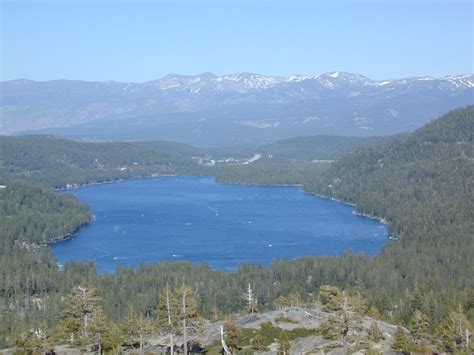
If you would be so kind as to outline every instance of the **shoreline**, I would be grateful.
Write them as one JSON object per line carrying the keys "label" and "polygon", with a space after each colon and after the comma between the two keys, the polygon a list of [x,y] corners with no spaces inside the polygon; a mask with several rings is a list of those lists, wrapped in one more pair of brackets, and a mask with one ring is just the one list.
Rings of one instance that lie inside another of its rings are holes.
{"label": "shoreline", "polygon": [[335,198],[317,194],[315,193],[308,192],[303,190],[305,193],[325,199],[331,200],[336,202],[354,207],[353,214],[371,219],[373,219],[377,220],[383,224],[388,225],[390,225],[389,221],[385,219],[384,218],[369,214],[360,212],[357,211],[357,205],[353,203],[342,201],[344,200],[339,200]]}
{"label": "shoreline", "polygon": [[353,214],[364,217],[380,221],[382,224],[389,225],[390,223],[389,221],[381,217],[365,213],[359,212],[357,210],[357,206],[356,204],[337,199],[333,197],[326,196],[311,192],[304,189],[304,184],[270,184],[252,183],[248,183],[228,182],[219,180],[216,176],[209,176],[214,178],[218,183],[230,185],[250,186],[267,187],[299,187],[303,193],[314,196],[324,199],[329,200],[350,206],[354,208]]}
{"label": "shoreline", "polygon": [[[73,186],[63,187],[54,190],[57,192],[72,190],[89,186],[110,184],[133,180],[139,180],[163,177],[177,177],[175,176],[190,177],[194,176],[202,178],[205,177],[212,178],[217,183],[227,185],[252,186],[265,187],[297,187],[305,194],[324,199],[329,200],[349,206],[353,208],[352,214],[371,219],[376,220],[385,225],[389,226],[391,224],[385,219],[377,216],[364,213],[357,211],[357,205],[349,202],[307,191],[304,188],[304,184],[270,184],[248,183],[237,183],[221,181],[217,176],[207,175],[194,175],[172,174],[151,174],[153,175],[137,177],[124,178],[99,182],[94,182]],[[62,236],[56,237],[50,241],[43,243],[39,243],[38,246],[43,247],[49,247],[54,244],[72,240],[80,231],[80,230],[88,225],[96,219],[92,214],[90,220],[82,224],[72,233]],[[394,240],[390,235],[388,232],[388,240]]]}
{"label": "shoreline", "polygon": [[[228,185],[250,186],[265,187],[299,187],[301,188],[305,185],[301,184],[272,184],[252,183],[247,183],[229,182],[223,181],[218,178],[219,177],[213,176],[207,176],[211,178],[212,178],[218,183]],[[187,176],[191,176],[193,175],[189,175]]]}
{"label": "shoreline", "polygon": [[[117,183],[132,180],[138,180],[156,178],[170,176],[180,176],[177,174],[152,174],[152,175],[132,177],[128,178],[123,178],[112,180],[107,180],[99,182],[93,182],[81,184],[72,184],[72,186],[67,186],[68,185],[67,183],[65,187],[54,188],[54,192],[59,192],[63,191],[72,190],[84,187],[92,186],[97,185],[101,185]],[[186,175],[181,175],[184,176],[188,176]]]}
{"label": "shoreline", "polygon": [[66,187],[62,187],[56,188],[53,190],[57,192],[63,191],[77,189],[83,187],[97,185],[109,184],[119,182],[125,181],[128,179],[118,179],[116,180],[108,180],[100,182],[94,182],[82,184],[72,184],[71,186],[67,186],[71,184],[66,184]]}
{"label": "shoreline", "polygon": [[92,214],[90,219],[79,226],[71,233],[56,237],[49,241],[43,243],[39,243],[38,245],[44,247],[49,247],[50,245],[62,242],[73,239],[78,233],[80,230],[96,219],[97,218],[93,215]]}

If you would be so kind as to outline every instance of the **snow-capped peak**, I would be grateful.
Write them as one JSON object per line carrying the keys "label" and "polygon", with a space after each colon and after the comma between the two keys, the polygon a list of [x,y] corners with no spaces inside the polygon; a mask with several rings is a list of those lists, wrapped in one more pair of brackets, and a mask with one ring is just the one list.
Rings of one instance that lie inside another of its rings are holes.
{"label": "snow-capped peak", "polygon": [[322,74],[314,78],[314,79],[319,81],[325,87],[334,89],[338,87],[357,86],[373,86],[375,81],[363,75],[343,72],[337,71]]}
{"label": "snow-capped peak", "polygon": [[264,89],[269,88],[285,81],[285,77],[263,75],[251,73],[236,73],[218,77],[217,81],[221,83],[227,82],[235,82],[240,84],[249,89]]}
{"label": "snow-capped peak", "polygon": [[474,75],[470,74],[472,75],[456,75],[446,76],[441,79],[448,81],[457,87],[463,87],[473,88],[474,86]]}
{"label": "snow-capped peak", "polygon": [[330,89],[344,88],[352,90],[357,90],[361,87],[381,87],[397,85],[404,85],[410,83],[431,83],[451,89],[464,88],[470,88],[474,87],[474,75],[461,75],[447,76],[438,79],[429,76],[408,78],[395,80],[382,80],[376,81],[362,75],[337,71],[316,75],[300,75],[278,76],[264,75],[252,73],[244,72],[217,76],[211,73],[204,73],[196,75],[183,75],[169,74],[158,80],[146,83],[145,85],[159,88],[163,90],[182,91],[194,94],[212,91],[225,91],[244,92],[248,90],[264,90],[284,84],[291,85],[300,85],[301,82],[313,81],[317,85]]}

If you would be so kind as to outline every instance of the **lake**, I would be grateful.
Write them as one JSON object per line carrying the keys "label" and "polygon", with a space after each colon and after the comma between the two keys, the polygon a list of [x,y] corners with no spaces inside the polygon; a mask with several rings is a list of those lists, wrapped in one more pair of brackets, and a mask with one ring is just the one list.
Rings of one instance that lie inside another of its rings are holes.
{"label": "lake", "polygon": [[90,204],[95,220],[80,230],[74,238],[52,245],[53,252],[61,264],[73,260],[94,260],[99,273],[114,272],[117,266],[122,265],[135,267],[139,261],[147,263],[169,260],[189,260],[195,263],[208,263],[213,269],[234,270],[243,263],[259,263],[268,266],[273,259],[290,259],[313,255],[343,255],[348,249],[369,254],[377,254],[388,239],[388,227],[377,220],[353,214],[354,208],[348,205],[304,193],[299,187],[269,187],[220,184],[210,177],[178,177],[172,176],[87,186],[63,192],[73,193],[83,202]]}

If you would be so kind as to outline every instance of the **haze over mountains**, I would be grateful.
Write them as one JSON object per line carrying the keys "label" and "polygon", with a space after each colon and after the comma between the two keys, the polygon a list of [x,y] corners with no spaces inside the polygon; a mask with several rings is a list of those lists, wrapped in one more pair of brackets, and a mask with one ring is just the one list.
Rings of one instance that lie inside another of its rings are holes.
{"label": "haze over mountains", "polygon": [[334,134],[356,136],[385,135],[414,130],[435,117],[457,107],[474,103],[474,75],[446,76],[442,78],[421,77],[376,81],[362,75],[340,72],[331,72],[320,75],[272,76],[246,73],[217,76],[211,73],[190,76],[168,75],[158,80],[143,83],[95,82],[68,80],[43,81],[19,80],[0,82],[1,98],[0,134],[46,133],[87,140],[122,140],[165,139],[200,145],[220,145],[259,144],[300,135]]}

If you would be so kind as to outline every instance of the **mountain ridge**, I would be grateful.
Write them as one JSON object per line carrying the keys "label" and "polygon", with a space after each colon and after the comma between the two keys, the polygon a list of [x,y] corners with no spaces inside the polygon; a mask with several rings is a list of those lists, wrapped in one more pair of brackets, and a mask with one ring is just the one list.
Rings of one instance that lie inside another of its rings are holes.
{"label": "mountain ridge", "polygon": [[427,76],[411,76],[398,79],[383,79],[377,80],[361,74],[341,71],[331,71],[326,73],[316,74],[271,75],[248,72],[240,72],[218,75],[211,72],[205,72],[197,74],[189,74],[189,75],[173,73],[167,74],[157,79],[150,80],[143,82],[108,80],[92,80],[66,79],[36,80],[24,78],[0,81],[0,83],[11,83],[34,82],[38,83],[59,82],[76,82],[99,83],[109,83],[133,85],[145,85],[177,78],[184,79],[198,78],[202,80],[202,78],[213,80],[220,82],[225,80],[234,81],[239,81],[243,80],[252,81],[258,81],[264,79],[272,80],[275,85],[284,82],[296,82],[306,80],[315,80],[329,77],[334,78],[356,78],[364,82],[369,82],[379,86],[383,86],[389,83],[403,82],[408,80],[429,81],[449,81],[453,83],[457,83],[466,87],[474,87],[474,74],[459,74],[445,75],[441,77]]}
{"label": "mountain ridge", "polygon": [[[0,134],[12,134],[49,129],[54,130],[38,133],[58,134],[81,139],[97,139],[96,134],[103,140],[171,140],[198,145],[213,143],[217,145],[264,143],[299,135],[340,134],[351,136],[388,135],[415,129],[431,119],[457,107],[474,104],[474,75],[452,75],[441,78],[421,77],[377,81],[359,74],[334,71],[318,75],[273,76],[250,73],[237,73],[218,76],[214,74],[184,75],[169,74],[160,79],[141,83],[123,83],[115,81],[97,82],[73,80],[36,81],[23,80],[0,82],[1,101],[0,106]],[[67,128],[67,132],[56,132],[54,128]],[[104,122],[107,126],[105,130],[101,126]],[[85,128],[76,126],[86,124]]]}

